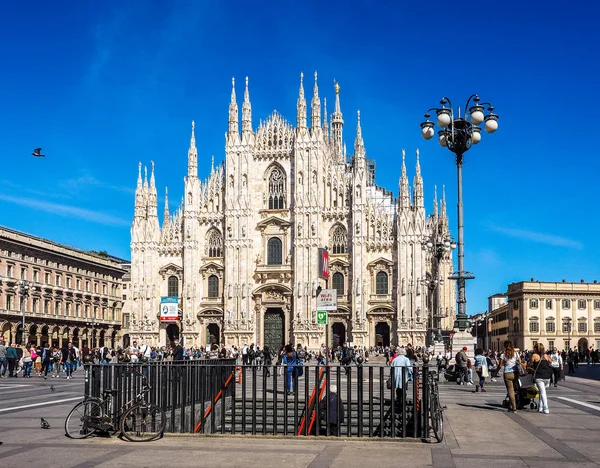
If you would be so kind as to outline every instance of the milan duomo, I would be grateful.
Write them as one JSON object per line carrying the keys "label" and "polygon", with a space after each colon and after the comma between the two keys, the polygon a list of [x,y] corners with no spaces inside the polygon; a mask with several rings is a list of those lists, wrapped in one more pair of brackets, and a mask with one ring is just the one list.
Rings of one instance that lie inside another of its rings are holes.
{"label": "milan duomo", "polygon": [[[247,78],[241,113],[241,134],[234,79],[231,94],[224,163],[216,167],[213,162],[209,177],[203,181],[198,178],[198,158],[193,121],[184,192],[180,207],[171,215],[166,202],[162,226],[159,222],[153,163],[149,182],[139,166],[131,240],[131,288],[129,301],[131,338],[164,346],[179,336],[186,346],[204,346],[211,343],[224,343],[228,346],[253,343],[278,349],[285,343],[301,344],[315,350],[325,343],[325,325],[317,324],[316,298],[318,286],[337,290],[338,310],[329,314],[330,346],[352,341],[356,346],[403,344],[425,345],[430,316],[434,309],[443,311],[442,329],[451,329],[455,314],[455,284],[447,279],[441,287],[439,309],[431,279],[449,277],[453,271],[451,253],[438,263],[422,248],[425,238],[437,229],[440,234],[449,235],[445,198],[439,203],[434,195],[433,214],[426,216],[418,150],[412,189],[408,179],[403,150],[398,197],[375,184],[374,161],[368,159],[358,111],[353,155],[347,154],[344,137],[339,85],[335,85],[334,112],[328,117],[325,99],[322,111],[315,71],[309,126],[303,80],[301,75],[295,128],[276,111],[254,128]],[[178,296],[179,319],[167,323],[160,320],[161,296]],[[328,247],[330,279],[327,286],[318,273],[318,249]]]}

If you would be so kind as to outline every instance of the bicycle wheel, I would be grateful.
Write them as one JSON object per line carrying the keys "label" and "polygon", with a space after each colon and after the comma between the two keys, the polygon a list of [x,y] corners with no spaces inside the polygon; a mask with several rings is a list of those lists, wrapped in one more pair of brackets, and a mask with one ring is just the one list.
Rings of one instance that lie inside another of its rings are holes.
{"label": "bicycle wheel", "polygon": [[142,403],[129,408],[122,416],[120,422],[121,433],[123,437],[132,442],[148,442],[159,438],[163,433],[166,423],[166,416],[163,410],[156,405],[148,403]]}
{"label": "bicycle wheel", "polygon": [[84,439],[96,432],[96,428],[89,427],[88,423],[92,419],[100,419],[103,415],[102,403],[99,400],[91,399],[89,400],[85,400],[77,404],[69,413],[65,421],[65,433],[69,438],[76,439]]}
{"label": "bicycle wheel", "polygon": [[432,428],[435,437],[438,442],[441,443],[444,437],[443,416],[443,411],[439,401],[439,396],[436,392],[431,394],[430,403],[431,429]]}

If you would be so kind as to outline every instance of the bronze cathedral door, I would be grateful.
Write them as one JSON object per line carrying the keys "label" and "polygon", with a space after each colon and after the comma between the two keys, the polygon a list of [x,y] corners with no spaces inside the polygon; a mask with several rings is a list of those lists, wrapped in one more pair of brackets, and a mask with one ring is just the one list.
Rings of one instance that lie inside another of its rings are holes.
{"label": "bronze cathedral door", "polygon": [[284,344],[284,334],[283,311],[280,309],[274,309],[270,308],[266,310],[264,317],[264,347],[268,347],[273,352],[278,353]]}

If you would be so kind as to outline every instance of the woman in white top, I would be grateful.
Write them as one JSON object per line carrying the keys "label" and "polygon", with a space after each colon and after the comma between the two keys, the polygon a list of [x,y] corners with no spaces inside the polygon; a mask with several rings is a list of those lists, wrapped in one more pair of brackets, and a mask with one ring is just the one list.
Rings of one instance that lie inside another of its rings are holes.
{"label": "woman in white top", "polygon": [[517,362],[521,362],[519,357],[515,350],[511,341],[505,341],[505,346],[504,353],[501,355],[498,369],[503,368],[504,381],[508,394],[510,403],[509,412],[516,412],[517,408],[516,407],[514,384],[518,377],[517,370]]}

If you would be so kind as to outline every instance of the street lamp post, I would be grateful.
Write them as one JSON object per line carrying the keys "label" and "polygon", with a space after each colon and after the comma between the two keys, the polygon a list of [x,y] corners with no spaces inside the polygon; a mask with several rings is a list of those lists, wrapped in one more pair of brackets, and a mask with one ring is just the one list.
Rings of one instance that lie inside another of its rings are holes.
{"label": "street lamp post", "polygon": [[435,225],[432,235],[424,239],[422,245],[423,250],[429,252],[435,260],[436,272],[436,280],[430,280],[425,282],[429,285],[434,285],[436,292],[435,306],[432,307],[430,324],[431,324],[430,334],[435,342],[439,342],[443,340],[441,333],[441,329],[440,320],[443,316],[441,302],[441,286],[445,283],[441,276],[441,262],[445,255],[456,248],[456,244],[452,238],[447,235],[441,237],[437,225]]}
{"label": "street lamp post", "polygon": [[[455,328],[462,332],[470,325],[466,313],[466,280],[475,278],[472,273],[465,271],[464,264],[464,231],[462,185],[462,167],[464,154],[470,149],[473,144],[478,144],[481,139],[481,129],[479,125],[485,122],[484,127],[487,133],[494,133],[498,127],[498,116],[492,112],[495,108],[489,103],[480,103],[480,98],[475,93],[469,98],[465,107],[466,112],[464,117],[461,117],[459,106],[456,118],[450,99],[445,97],[440,101],[442,108],[430,108],[425,115],[426,121],[421,123],[421,132],[424,139],[429,140],[435,135],[435,123],[429,120],[431,111],[435,111],[437,115],[437,124],[442,129],[438,131],[438,141],[441,146],[445,147],[455,154],[457,170],[458,192],[457,208],[458,212],[458,270],[452,274],[451,279],[457,280],[458,296],[457,300],[458,306],[457,320],[455,322]],[[484,105],[488,106],[488,114],[484,115]],[[471,100],[475,103],[469,108]]]}
{"label": "street lamp post", "polygon": [[571,327],[572,319],[569,317],[568,316],[565,320],[565,324],[567,329],[568,336],[567,341],[567,347],[566,345],[567,350],[570,350],[570,341]]}
{"label": "street lamp post", "polygon": [[[95,337],[95,327],[97,327],[101,325],[101,323],[99,322],[86,322],[86,326],[91,327],[92,332],[92,336]],[[91,342],[89,344],[91,348],[95,348],[95,343],[88,336],[88,340]]]}
{"label": "street lamp post", "polygon": [[25,306],[26,298],[28,297],[31,286],[30,282],[26,280],[20,280],[18,283],[20,295],[20,310],[22,317],[22,329],[21,344],[25,347],[27,340],[26,329],[25,310]]}
{"label": "street lamp post", "polygon": [[485,343],[486,352],[489,348],[489,342],[488,337],[490,330],[489,331],[490,323],[491,321],[493,324],[493,318],[489,318],[489,314],[490,313],[486,314],[486,345]]}

